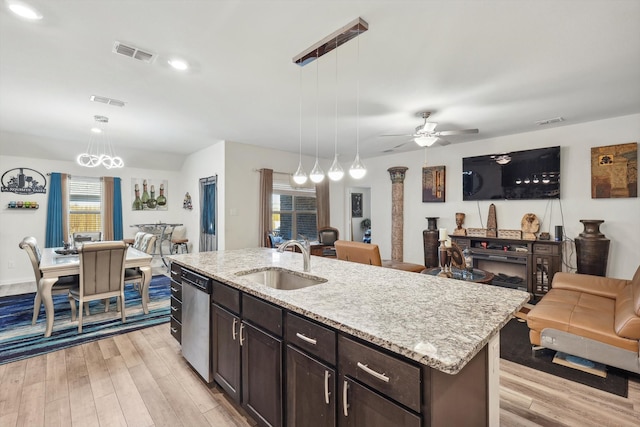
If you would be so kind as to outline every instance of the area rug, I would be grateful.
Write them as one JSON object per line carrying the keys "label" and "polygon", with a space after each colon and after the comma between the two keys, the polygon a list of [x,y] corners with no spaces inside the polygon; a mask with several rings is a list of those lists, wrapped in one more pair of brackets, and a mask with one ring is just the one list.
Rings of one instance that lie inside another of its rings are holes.
{"label": "area rug", "polygon": [[90,303],[90,315],[83,318],[83,332],[78,334],[77,329],[78,325],[77,321],[71,321],[70,305],[66,295],[53,295],[55,315],[52,336],[44,338],[45,324],[45,315],[43,305],[36,325],[31,325],[34,293],[4,297],[0,299],[0,364],[7,363],[39,355],[88,342],[170,321],[170,278],[163,275],[153,276],[149,286],[149,314],[143,314],[140,294],[130,285],[125,290],[126,323],[122,323],[120,315],[116,310],[115,297],[110,305],[110,311],[105,314],[103,301],[94,301]]}
{"label": "area rug", "polygon": [[569,380],[576,382],[624,397],[628,395],[628,378],[630,374],[625,371],[606,366],[607,374],[605,378],[569,367],[554,363],[555,350],[546,349],[538,350],[536,357],[532,354],[531,345],[529,341],[529,329],[526,322],[513,319],[501,330],[500,339],[500,358]]}

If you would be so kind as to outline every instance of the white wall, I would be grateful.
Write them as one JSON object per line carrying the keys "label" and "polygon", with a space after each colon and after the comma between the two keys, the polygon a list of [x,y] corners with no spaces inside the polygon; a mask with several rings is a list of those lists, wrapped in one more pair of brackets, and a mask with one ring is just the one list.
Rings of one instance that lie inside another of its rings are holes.
{"label": "white wall", "polygon": [[[416,151],[366,159],[367,175],[358,182],[352,181],[345,186],[371,187],[373,242],[379,244],[383,258],[389,259],[391,254],[391,182],[387,168],[394,166],[406,166],[404,218],[404,260],[408,262],[423,263],[422,231],[427,227],[427,216],[439,217],[438,226],[447,228],[451,232],[455,226],[455,212],[466,212],[465,227],[485,227],[491,201],[462,202],[462,157],[561,145],[561,199],[553,201],[492,201],[496,205],[498,229],[520,229],[520,221],[525,213],[533,212],[541,219],[541,231],[549,231],[553,237],[555,225],[564,225],[566,235],[573,240],[584,229],[579,219],[604,219],[601,230],[611,241],[607,274],[612,277],[631,278],[640,263],[640,198],[608,199],[592,199],[590,177],[590,147],[636,142],[640,140],[640,114],[552,128],[526,133],[462,144],[427,148],[427,166],[446,165],[446,203],[421,203],[421,173],[425,157]],[[567,243],[564,248],[568,254],[575,253],[575,247]],[[574,256],[569,263],[575,268],[576,264]]]}
{"label": "white wall", "polygon": [[181,200],[184,200],[185,193],[189,192],[192,198],[192,210],[181,209],[182,213],[182,221],[186,228],[186,236],[189,240],[189,251],[199,252],[200,216],[200,179],[216,175],[219,177],[217,182],[218,216],[217,229],[218,249],[225,249],[225,231],[223,226],[225,222],[224,199],[226,193],[225,184],[227,182],[225,164],[225,142],[219,142],[209,147],[192,154],[184,161],[180,176],[179,184]]}
{"label": "white wall", "polygon": [[[226,193],[224,201],[225,219],[224,226],[226,235],[225,242],[226,249],[233,249],[259,246],[258,220],[259,196],[259,184],[260,178],[258,170],[262,168],[270,168],[275,172],[292,173],[298,168],[299,154],[274,150],[256,146],[238,143],[226,142],[225,158],[226,162]],[[332,226],[337,227],[342,234],[344,229],[343,204],[343,188],[342,183],[330,183],[330,212]],[[313,165],[314,159],[303,155],[303,165],[309,173]],[[323,160],[322,167],[328,170],[331,160]]]}
{"label": "white wall", "polygon": [[[182,223],[182,202],[184,193],[180,193],[181,176],[179,172],[171,171],[140,169],[128,166],[119,170],[107,170],[103,168],[82,168],[73,161],[69,162],[6,156],[0,156],[0,169],[1,173],[17,167],[31,168],[43,174],[47,179],[47,193],[26,196],[8,192],[0,192],[0,285],[34,281],[33,273],[27,255],[17,244],[26,236],[34,236],[42,248],[45,243],[47,203],[49,192],[49,178],[46,174],[53,172],[62,172],[80,176],[118,176],[122,179],[124,237],[132,237],[139,230],[129,225],[137,223],[152,223],[157,222]],[[130,199],[132,178],[163,179],[169,180],[166,194],[168,202],[168,211],[132,211],[131,206],[132,200]],[[12,200],[36,200],[40,206],[38,210],[14,209],[7,209],[7,203]]]}

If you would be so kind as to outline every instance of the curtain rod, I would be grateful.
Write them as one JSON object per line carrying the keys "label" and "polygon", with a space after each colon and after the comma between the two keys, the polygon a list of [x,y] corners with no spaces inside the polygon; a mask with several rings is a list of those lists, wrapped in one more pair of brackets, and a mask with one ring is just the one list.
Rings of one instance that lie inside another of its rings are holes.
{"label": "curtain rod", "polygon": [[[288,176],[293,175],[289,172],[283,172],[273,171],[274,174],[286,175]],[[255,172],[259,172],[263,169],[255,169],[254,167],[253,171]]]}

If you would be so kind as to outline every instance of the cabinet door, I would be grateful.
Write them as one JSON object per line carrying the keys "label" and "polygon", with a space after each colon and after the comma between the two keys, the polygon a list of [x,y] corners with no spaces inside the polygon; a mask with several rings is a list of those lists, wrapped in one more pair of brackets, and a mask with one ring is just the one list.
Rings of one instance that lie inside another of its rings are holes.
{"label": "cabinet door", "polygon": [[242,404],[250,415],[256,419],[261,425],[282,426],[282,363],[282,341],[252,326],[246,322],[242,322],[241,338],[242,354]]}
{"label": "cabinet door", "polygon": [[335,401],[337,397],[335,390],[336,379],[335,370],[323,364],[317,360],[289,345],[286,350],[287,354],[286,370],[287,374],[286,398],[287,412],[287,427],[334,427],[336,422],[336,408]]}
{"label": "cabinet door", "polygon": [[340,389],[340,421],[339,425],[343,427],[359,427],[363,426],[372,427],[421,427],[421,421],[420,417],[396,404],[373,392],[348,377],[343,377]]}
{"label": "cabinet door", "polygon": [[238,317],[218,305],[212,304],[212,331],[213,373],[214,379],[229,395],[234,400],[239,402],[240,398],[240,377],[241,373],[240,358],[240,321]]}

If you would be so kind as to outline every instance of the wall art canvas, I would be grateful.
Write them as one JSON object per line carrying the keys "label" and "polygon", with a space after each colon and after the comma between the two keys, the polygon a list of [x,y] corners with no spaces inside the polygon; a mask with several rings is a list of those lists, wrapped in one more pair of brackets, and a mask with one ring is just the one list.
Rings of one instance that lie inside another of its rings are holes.
{"label": "wall art canvas", "polygon": [[363,215],[363,194],[361,193],[351,193],[351,202],[352,218],[361,218]]}
{"label": "wall art canvas", "polygon": [[8,170],[2,174],[0,192],[11,192],[22,195],[41,194],[45,194],[47,181],[45,176],[41,173],[35,170],[28,168],[21,167]]}
{"label": "wall art canvas", "polygon": [[591,192],[592,198],[626,198],[637,197],[638,191],[638,145],[635,141],[634,143],[629,143],[591,148]]}
{"label": "wall art canvas", "polygon": [[159,179],[132,178],[131,193],[131,206],[133,211],[146,211],[150,210],[161,211],[168,210],[169,201],[168,186],[168,181]]}
{"label": "wall art canvas", "polygon": [[434,166],[432,167],[423,167],[422,182],[422,202],[445,202],[445,174],[446,170],[445,166]]}

